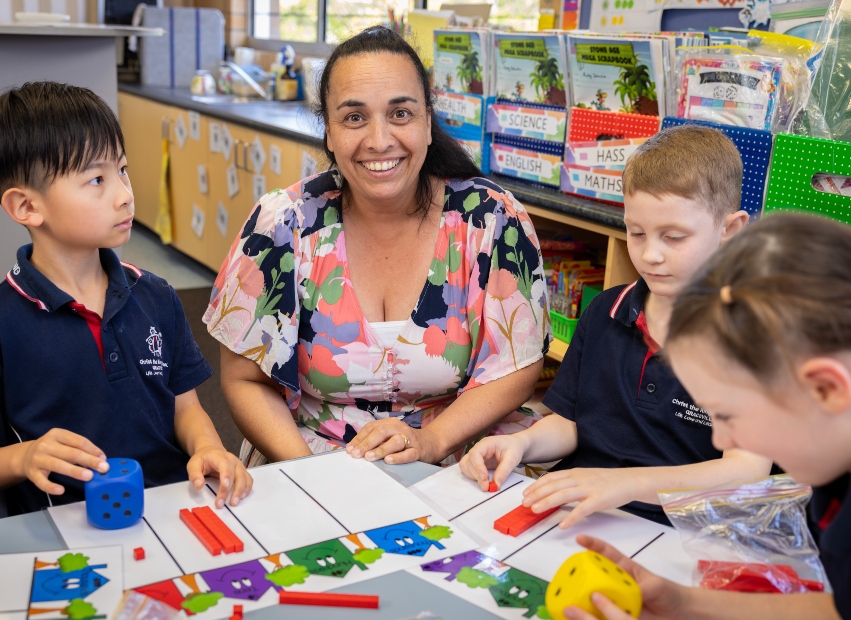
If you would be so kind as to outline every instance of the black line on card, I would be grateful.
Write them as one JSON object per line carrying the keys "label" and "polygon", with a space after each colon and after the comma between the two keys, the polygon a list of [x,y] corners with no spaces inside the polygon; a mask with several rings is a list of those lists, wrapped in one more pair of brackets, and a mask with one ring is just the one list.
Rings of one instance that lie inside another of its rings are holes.
{"label": "black line on card", "polygon": [[663,532],[659,534],[646,544],[633,554],[630,557],[630,559],[634,558],[642,551],[648,547],[665,534],[665,532]]}
{"label": "black line on card", "polygon": [[311,499],[321,508],[336,522],[349,534],[353,533],[346,527],[326,508],[315,498],[309,493],[282,469],[278,470],[284,475],[304,493]]}
{"label": "black line on card", "polygon": [[25,618],[28,620],[30,616],[30,610],[32,606],[32,598],[35,585],[35,572],[38,560],[38,556],[37,553],[33,560],[33,573],[30,586],[29,595],[27,601],[27,606]]}
{"label": "black line on card", "polygon": [[[227,502],[223,505],[228,511],[251,537],[260,547],[264,552],[267,556],[271,554],[267,550],[231,509]],[[207,483],[206,486],[209,490],[215,494],[215,493],[211,486]]]}
{"label": "black line on card", "polygon": [[536,541],[557,527],[558,527],[558,522],[543,532],[538,536],[534,538],[522,546],[500,560],[500,561],[505,562],[509,558],[517,553],[532,543]]}
{"label": "black line on card", "polygon": [[449,519],[450,522],[480,506],[490,500],[497,496],[503,492],[523,482],[523,479],[517,481],[513,484],[506,487],[504,487],[497,492],[489,494],[489,496],[481,502],[473,506],[453,517]]}
{"label": "black line on card", "polygon": [[182,567],[178,562],[169,549],[164,543],[157,533],[144,516],[143,515],[142,519],[157,539],[161,545],[166,551],[171,558],[182,574],[186,574]]}

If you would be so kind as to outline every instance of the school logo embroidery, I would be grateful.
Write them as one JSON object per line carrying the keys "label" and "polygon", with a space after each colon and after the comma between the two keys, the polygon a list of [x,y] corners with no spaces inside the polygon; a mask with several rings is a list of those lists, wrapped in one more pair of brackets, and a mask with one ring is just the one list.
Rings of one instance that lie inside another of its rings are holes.
{"label": "school logo embroidery", "polygon": [[16,263],[13,268],[11,272],[15,275],[19,275],[20,273],[20,268],[18,264]]}
{"label": "school logo embroidery", "polygon": [[162,334],[157,331],[155,327],[151,326],[150,329],[150,334],[146,340],[149,349],[152,354],[157,357],[161,357],[162,349]]}

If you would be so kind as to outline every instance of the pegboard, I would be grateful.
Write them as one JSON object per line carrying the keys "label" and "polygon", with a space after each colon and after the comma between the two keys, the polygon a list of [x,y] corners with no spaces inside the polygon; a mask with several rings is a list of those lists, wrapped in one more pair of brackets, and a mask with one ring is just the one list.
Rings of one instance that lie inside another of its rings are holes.
{"label": "pegboard", "polygon": [[812,187],[813,174],[822,173],[851,176],[851,143],[787,134],[778,134],[775,141],[766,195],[764,211],[803,210],[851,224],[851,196],[821,192]]}
{"label": "pegboard", "polygon": [[575,107],[570,109],[568,142],[587,142],[599,140],[601,135],[616,136],[620,138],[635,138],[650,137],[659,131],[660,117],[616,112],[609,112]]}
{"label": "pegboard", "polygon": [[772,134],[768,131],[673,117],[665,117],[661,129],[687,124],[692,124],[715,128],[723,132],[735,145],[739,151],[743,165],[743,179],[741,208],[747,212],[752,220],[757,219],[761,213],[772,148]]}
{"label": "pegboard", "polygon": [[494,144],[501,144],[521,149],[544,153],[557,156],[563,160],[564,152],[564,145],[547,141],[504,134],[492,134]]}

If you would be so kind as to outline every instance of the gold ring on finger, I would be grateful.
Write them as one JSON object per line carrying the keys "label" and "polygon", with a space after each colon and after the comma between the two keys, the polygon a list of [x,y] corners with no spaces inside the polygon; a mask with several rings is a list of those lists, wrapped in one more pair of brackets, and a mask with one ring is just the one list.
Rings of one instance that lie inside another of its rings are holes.
{"label": "gold ring on finger", "polygon": [[406,449],[410,447],[410,441],[406,435],[402,434],[400,434],[400,435],[404,441],[405,446],[405,450]]}

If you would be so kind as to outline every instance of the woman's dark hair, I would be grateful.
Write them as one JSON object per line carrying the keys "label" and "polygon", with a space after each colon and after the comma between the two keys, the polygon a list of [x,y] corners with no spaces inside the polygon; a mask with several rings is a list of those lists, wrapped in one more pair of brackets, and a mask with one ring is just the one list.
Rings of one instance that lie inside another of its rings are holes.
{"label": "woman's dark hair", "polygon": [[686,289],[677,297],[669,324],[668,343],[690,336],[707,336],[724,355],[765,383],[777,379],[783,366],[790,369],[801,355],[827,355],[851,349],[851,227],[819,216],[785,213],[766,217],[735,236],[712,257]]}
{"label": "woman's dark hair", "polygon": [[81,171],[91,162],[101,158],[116,160],[124,154],[123,135],[116,116],[103,99],[88,89],[54,82],[44,81],[23,84],[20,88],[13,88],[0,95],[0,196],[9,188],[19,185],[43,191],[59,176]]}
{"label": "woman's dark hair", "polygon": [[[448,134],[435,112],[428,74],[416,51],[399,34],[382,26],[375,26],[366,29],[339,45],[330,56],[323,71],[319,86],[319,108],[318,113],[327,124],[328,116],[327,98],[330,90],[330,79],[335,65],[340,59],[363,54],[388,53],[407,56],[414,65],[420,81],[427,110],[431,117],[432,142],[428,147],[424,163],[420,171],[415,197],[416,213],[426,214],[432,202],[431,177],[464,179],[483,175],[462,146]],[[334,154],[328,149],[327,134],[323,141],[324,151],[332,164],[337,163]],[[343,189],[345,195],[346,185],[344,179]]]}

